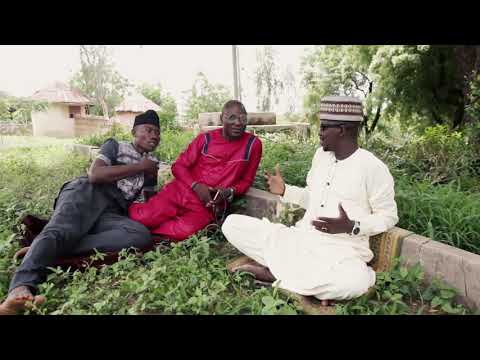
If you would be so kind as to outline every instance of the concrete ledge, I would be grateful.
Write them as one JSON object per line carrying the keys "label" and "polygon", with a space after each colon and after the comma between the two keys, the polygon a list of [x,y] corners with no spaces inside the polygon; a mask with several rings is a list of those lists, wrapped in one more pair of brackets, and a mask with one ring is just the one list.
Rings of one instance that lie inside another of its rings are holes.
{"label": "concrete ledge", "polygon": [[[310,123],[290,123],[292,124],[258,125],[247,125],[246,130],[255,133],[255,131],[275,132],[279,131],[288,130],[296,130],[301,136],[306,137],[309,135],[310,127]],[[201,132],[204,132],[221,128],[223,126],[201,126],[200,129]]]}
{"label": "concrete ledge", "polygon": [[407,265],[421,264],[425,273],[425,280],[429,283],[434,277],[442,279],[447,284],[457,290],[458,295],[457,300],[470,308],[480,308],[480,255],[474,254],[433,240],[416,234],[412,234],[404,239],[402,248],[401,255]]}
{"label": "concrete ledge", "polygon": [[65,147],[68,151],[72,151],[78,153],[79,153],[87,157],[91,160],[97,156],[99,149],[99,147],[95,146],[86,145],[80,144],[66,144]]}
{"label": "concrete ledge", "polygon": [[272,221],[274,221],[278,219],[283,209],[283,205],[280,200],[278,196],[262,190],[251,187],[245,195],[245,197],[247,204],[244,214],[254,217],[261,218],[265,217]]}

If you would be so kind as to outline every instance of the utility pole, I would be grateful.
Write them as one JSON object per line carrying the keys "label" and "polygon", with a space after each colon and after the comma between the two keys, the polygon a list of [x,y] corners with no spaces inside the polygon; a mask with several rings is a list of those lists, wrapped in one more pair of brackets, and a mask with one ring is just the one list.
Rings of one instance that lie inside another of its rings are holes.
{"label": "utility pole", "polygon": [[241,101],[240,94],[239,78],[238,53],[238,49],[236,45],[232,45],[232,52],[233,66],[234,86],[234,98],[237,100]]}
{"label": "utility pole", "polygon": [[241,101],[242,101],[242,97],[241,78],[241,71],[239,53],[239,49],[237,45],[236,49],[237,61],[237,74],[238,92],[238,100]]}

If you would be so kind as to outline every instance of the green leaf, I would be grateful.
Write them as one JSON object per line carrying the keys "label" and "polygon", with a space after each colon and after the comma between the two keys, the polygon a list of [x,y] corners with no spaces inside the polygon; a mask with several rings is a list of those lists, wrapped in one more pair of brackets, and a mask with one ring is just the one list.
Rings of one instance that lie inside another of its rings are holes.
{"label": "green leaf", "polygon": [[441,290],[440,291],[440,297],[443,299],[451,299],[455,297],[456,293],[454,290],[447,290],[443,289]]}
{"label": "green leaf", "polygon": [[462,309],[460,308],[453,308],[451,304],[449,303],[444,303],[441,307],[441,309],[447,313],[452,314],[458,314],[462,312]]}
{"label": "green leaf", "polygon": [[262,298],[262,303],[267,307],[271,307],[275,305],[275,299],[274,299],[270,296],[265,296],[263,297]]}
{"label": "green leaf", "polygon": [[399,293],[394,294],[391,298],[393,301],[397,301],[399,302],[403,297],[403,295]]}
{"label": "green leaf", "polygon": [[383,292],[384,298],[389,299],[392,297],[392,293],[389,291],[387,290]]}
{"label": "green leaf", "polygon": [[444,300],[437,296],[435,296],[432,300],[431,302],[431,306],[434,308],[439,306],[440,305],[444,303]]}
{"label": "green leaf", "polygon": [[279,315],[296,315],[297,313],[294,309],[288,306],[282,306],[278,312],[276,313]]}

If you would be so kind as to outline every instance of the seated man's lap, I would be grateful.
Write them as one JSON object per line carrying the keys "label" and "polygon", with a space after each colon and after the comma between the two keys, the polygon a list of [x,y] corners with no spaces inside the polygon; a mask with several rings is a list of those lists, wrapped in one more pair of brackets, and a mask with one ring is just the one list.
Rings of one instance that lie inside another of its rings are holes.
{"label": "seated man's lap", "polygon": [[204,228],[213,221],[212,215],[205,209],[197,209],[194,211],[183,211],[182,214],[164,222],[150,231],[154,234],[162,235],[170,239],[177,241],[184,240]]}

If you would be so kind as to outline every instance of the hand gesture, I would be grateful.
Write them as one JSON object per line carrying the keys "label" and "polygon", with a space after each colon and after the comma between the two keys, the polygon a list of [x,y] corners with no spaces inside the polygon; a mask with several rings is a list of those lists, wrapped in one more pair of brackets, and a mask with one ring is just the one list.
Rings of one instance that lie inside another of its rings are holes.
{"label": "hand gesture", "polygon": [[270,175],[267,170],[266,172],[265,170],[265,178],[269,187],[269,191],[273,194],[278,195],[284,196],[283,195],[285,191],[285,183],[282,177],[280,171],[278,163],[275,167],[275,175]]}
{"label": "hand gesture", "polygon": [[343,208],[341,204],[339,204],[339,217],[335,218],[323,217],[319,217],[315,220],[312,221],[312,225],[318,230],[322,232],[333,234],[342,233],[350,233],[352,230],[354,225],[354,221],[350,220],[348,216]]}
{"label": "hand gesture", "polygon": [[147,156],[144,156],[140,162],[139,164],[142,172],[143,170],[148,177],[153,177],[158,176],[158,163],[149,159]]}

